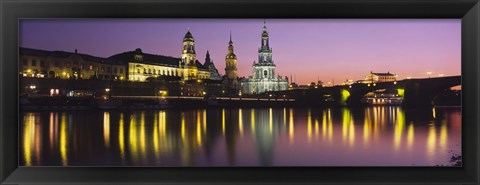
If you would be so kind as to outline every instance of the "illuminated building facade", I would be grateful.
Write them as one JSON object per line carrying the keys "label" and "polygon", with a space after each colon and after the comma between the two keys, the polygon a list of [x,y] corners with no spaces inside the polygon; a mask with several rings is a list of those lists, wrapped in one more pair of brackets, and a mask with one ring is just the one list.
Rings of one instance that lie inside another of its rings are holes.
{"label": "illuminated building facade", "polygon": [[247,94],[260,94],[269,91],[282,91],[287,90],[288,86],[288,78],[283,79],[281,76],[275,76],[275,70],[276,66],[272,59],[272,50],[269,45],[269,38],[267,28],[264,23],[263,31],[261,37],[261,46],[258,51],[258,64],[254,61],[252,66],[253,68],[253,75],[241,81],[241,87],[242,93]]}
{"label": "illuminated building facade", "polygon": [[155,78],[165,76],[178,77],[182,80],[188,80],[207,79],[218,80],[219,75],[218,72],[209,56],[208,52],[205,64],[201,64],[196,57],[195,46],[195,42],[192,34],[188,31],[183,39],[183,44],[181,58],[177,58],[173,57],[143,53],[141,49],[137,49],[133,51],[126,52],[111,56],[110,58],[120,60],[128,64],[128,81],[147,81],[148,78]]}
{"label": "illuminated building facade", "polygon": [[397,75],[393,74],[389,73],[391,72],[383,73],[376,73],[370,72],[370,74],[366,75],[365,80],[362,82],[366,83],[370,83],[387,82],[392,82],[396,81]]}
{"label": "illuminated building facade", "polygon": [[226,65],[225,70],[224,83],[227,88],[228,94],[237,94],[240,87],[239,80],[237,74],[237,65],[236,67],[237,61],[237,57],[234,52],[234,49],[231,32],[230,35],[230,39],[228,48],[228,52],[225,58]]}
{"label": "illuminated building facade", "polygon": [[93,78],[105,80],[122,80],[126,78],[126,69],[122,62],[114,59],[97,57],[78,53],[76,49],[74,53],[62,51],[50,51],[26,48],[19,48],[19,74],[24,77],[49,78],[72,79],[91,79]]}

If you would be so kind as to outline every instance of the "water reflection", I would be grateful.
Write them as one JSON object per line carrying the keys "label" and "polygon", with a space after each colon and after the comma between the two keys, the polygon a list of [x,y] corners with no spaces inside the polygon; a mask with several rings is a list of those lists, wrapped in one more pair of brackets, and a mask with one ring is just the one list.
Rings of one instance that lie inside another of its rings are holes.
{"label": "water reflection", "polygon": [[76,112],[49,112],[23,113],[21,128],[21,165],[30,166],[46,165],[51,166],[86,165],[117,166],[121,165],[134,166],[303,166],[423,166],[448,165],[451,153],[460,154],[461,112],[459,108],[406,111],[399,107],[371,107],[359,109],[339,108],[328,108],[324,109],[312,108],[301,109],[295,108],[210,109],[138,111]]}

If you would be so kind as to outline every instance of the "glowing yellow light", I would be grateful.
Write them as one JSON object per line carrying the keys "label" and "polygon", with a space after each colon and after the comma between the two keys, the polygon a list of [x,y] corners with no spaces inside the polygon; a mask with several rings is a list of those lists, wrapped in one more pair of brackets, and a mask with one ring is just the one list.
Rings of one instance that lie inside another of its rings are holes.
{"label": "glowing yellow light", "polygon": [[294,109],[290,108],[289,113],[289,137],[290,143],[293,143],[294,141],[294,123],[293,110]]}
{"label": "glowing yellow light", "polygon": [[403,111],[399,108],[397,106],[396,111],[397,118],[394,132],[394,143],[393,145],[395,150],[398,151],[400,148],[402,141],[403,132],[405,125],[405,115]]}
{"label": "glowing yellow light", "polygon": [[333,138],[333,121],[331,117],[331,111],[329,107],[328,112],[328,141],[331,142]]}
{"label": "glowing yellow light", "polygon": [[273,132],[273,115],[272,108],[270,108],[269,111],[269,129],[271,135]]}
{"label": "glowing yellow light", "polygon": [[197,120],[196,131],[197,141],[197,145],[200,146],[202,145],[202,131],[201,122],[198,118]]}
{"label": "glowing yellow light", "polygon": [[397,94],[402,97],[404,97],[405,93],[405,90],[403,88],[399,88],[398,90],[397,88]]}
{"label": "glowing yellow light", "polygon": [[68,164],[68,160],[67,155],[68,157],[67,144],[68,146],[67,125],[66,116],[64,112],[61,117],[61,121],[60,136],[60,153],[62,161],[62,165],[65,166],[69,165]]}
{"label": "glowing yellow light", "polygon": [[439,142],[439,146],[442,150],[446,150],[447,149],[448,133],[447,123],[446,120],[443,120],[441,126],[440,125]]}
{"label": "glowing yellow light", "polygon": [[252,134],[255,134],[255,112],[253,108],[251,110],[251,126]]}
{"label": "glowing yellow light", "polygon": [[33,113],[29,113],[25,115],[25,119],[23,137],[23,148],[24,152],[25,166],[31,166],[33,149],[35,134],[34,130],[35,118]]}
{"label": "glowing yellow light", "polygon": [[348,109],[344,108],[342,110],[342,131],[343,141],[345,142],[348,138],[348,134],[350,119],[350,113]]}
{"label": "glowing yellow light", "polygon": [[135,119],[136,119],[134,115],[131,116],[129,127],[129,148],[130,154],[134,162],[138,160],[138,146],[137,135],[137,131]]}
{"label": "glowing yellow light", "polygon": [[308,109],[307,118],[307,134],[308,142],[311,142],[312,136],[312,122],[311,113],[311,109]]}
{"label": "glowing yellow light", "polygon": [[327,134],[327,114],[325,110],[324,110],[322,114],[322,132],[323,138],[326,138]]}
{"label": "glowing yellow light", "polygon": [[104,112],[103,123],[103,129],[104,139],[104,143],[107,148],[110,146],[110,114],[108,112]]}
{"label": "glowing yellow light", "polygon": [[370,120],[370,116],[368,110],[368,109],[365,110],[364,123],[363,133],[364,139],[363,137],[364,141],[364,144],[367,145],[369,144],[371,133],[371,126],[372,128],[371,124],[372,124]]}
{"label": "glowing yellow light", "polygon": [[239,116],[238,120],[239,118],[239,122],[238,125],[239,123],[239,128],[240,136],[243,136],[243,115],[241,107],[239,110],[239,115],[237,116]]}
{"label": "glowing yellow light", "polygon": [[124,123],[123,113],[121,113],[120,116],[119,124],[118,139],[119,145],[120,155],[123,161],[125,158],[125,143],[124,145],[125,140]]}
{"label": "glowing yellow light", "polygon": [[185,131],[186,132],[185,128],[186,130],[185,125],[185,116],[183,111],[181,114],[181,134],[182,142],[185,142],[185,133],[186,135]]}
{"label": "glowing yellow light", "polygon": [[431,121],[430,126],[427,139],[427,144],[426,148],[427,152],[426,152],[428,156],[427,158],[430,159],[434,159],[437,153],[436,152],[436,143],[437,145],[436,137],[437,139],[436,132],[436,128],[434,123],[432,122]]}
{"label": "glowing yellow light", "polygon": [[145,131],[146,133],[145,122],[145,112],[141,112],[140,123],[140,139],[140,144],[141,152],[144,159],[146,156],[146,138]]}
{"label": "glowing yellow light", "polygon": [[407,148],[409,151],[412,150],[413,146],[414,138],[414,124],[412,123],[410,123],[407,130]]}
{"label": "glowing yellow light", "polygon": [[202,125],[203,123],[203,130],[205,135],[207,131],[207,118],[206,111],[204,108],[203,113],[203,117],[202,115],[203,120]]}
{"label": "glowing yellow light", "polygon": [[225,109],[222,109],[222,132],[224,136],[225,134]]}
{"label": "glowing yellow light", "polygon": [[341,92],[341,103],[342,105],[346,105],[347,104],[346,102],[350,96],[350,92],[348,90],[344,89],[342,89]]}

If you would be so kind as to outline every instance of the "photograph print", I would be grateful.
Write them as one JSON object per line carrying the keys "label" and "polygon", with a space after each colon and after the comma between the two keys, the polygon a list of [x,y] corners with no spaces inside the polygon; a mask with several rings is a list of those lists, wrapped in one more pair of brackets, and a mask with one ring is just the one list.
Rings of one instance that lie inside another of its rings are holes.
{"label": "photograph print", "polygon": [[19,19],[18,73],[19,119],[19,165],[24,166],[205,167],[377,167],[381,166],[398,167],[462,167],[461,19],[195,19],[181,18],[175,19]]}

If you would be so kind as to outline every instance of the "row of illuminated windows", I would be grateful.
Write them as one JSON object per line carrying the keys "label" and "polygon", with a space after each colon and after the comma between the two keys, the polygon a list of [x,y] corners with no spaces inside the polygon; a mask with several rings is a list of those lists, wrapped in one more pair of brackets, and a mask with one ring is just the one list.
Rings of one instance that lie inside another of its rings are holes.
{"label": "row of illuminated windows", "polygon": [[142,73],[143,71],[143,74],[151,74],[160,75],[177,76],[178,74],[178,72],[176,71],[165,70],[161,70],[149,69],[143,68],[143,70],[139,68],[137,69],[137,73]]}
{"label": "row of illuminated windows", "polygon": [[[118,74],[116,73],[123,74],[124,72],[124,68],[120,67],[113,67],[102,65],[99,68],[98,64],[97,66],[93,63],[88,64],[88,66],[81,62],[75,61],[72,62],[68,61],[64,63],[59,62],[61,61],[56,60],[53,62],[53,66],[61,68],[61,67],[78,69],[83,70],[88,70],[93,71],[95,68],[97,71],[109,73],[113,73]],[[48,63],[43,60],[31,59],[30,62],[27,58],[23,59],[23,65],[25,66],[38,67],[50,67]]]}

